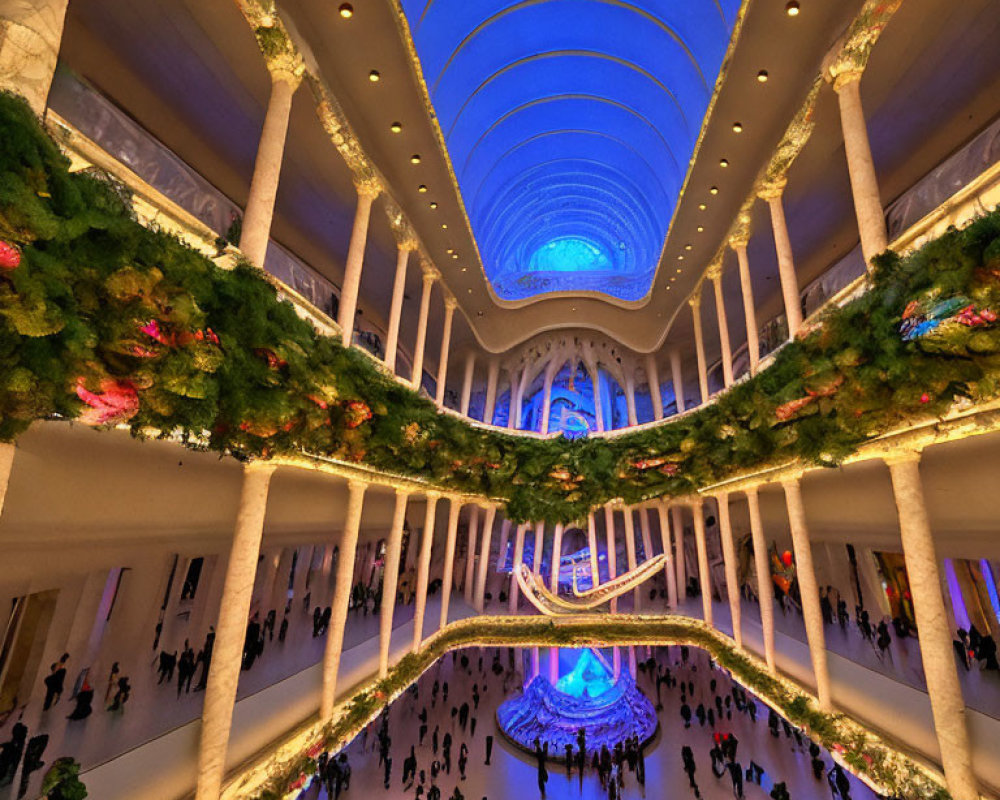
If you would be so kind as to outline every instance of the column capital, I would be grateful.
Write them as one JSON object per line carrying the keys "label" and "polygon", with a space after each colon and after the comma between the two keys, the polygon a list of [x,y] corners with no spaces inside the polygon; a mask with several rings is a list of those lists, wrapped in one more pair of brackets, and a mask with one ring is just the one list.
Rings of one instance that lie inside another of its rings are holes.
{"label": "column capital", "polygon": [[843,88],[853,83],[859,83],[864,73],[864,68],[859,66],[844,64],[839,64],[829,70],[827,78],[831,83],[835,92],[839,93]]}
{"label": "column capital", "polygon": [[354,183],[359,198],[364,198],[370,200],[374,200],[382,192],[383,188],[380,179],[373,175],[355,176]]}
{"label": "column capital", "polygon": [[425,493],[426,500],[434,500],[435,502],[441,499],[442,495],[441,491],[434,490],[430,490]]}
{"label": "column capital", "polygon": [[705,273],[706,277],[714,283],[718,283],[721,280],[723,271],[721,258],[719,259],[709,265],[706,269]]}
{"label": "column capital", "polygon": [[444,303],[447,310],[453,312],[457,308],[458,304],[457,299],[450,293],[445,296]]}
{"label": "column capital", "polygon": [[729,235],[728,244],[731,249],[736,250],[742,248],[746,248],[751,234],[751,218],[749,212],[741,212],[734,222]]}
{"label": "column capital", "polygon": [[789,474],[784,475],[779,481],[782,487],[793,486],[798,487],[805,472],[804,468],[793,471]]}
{"label": "column capital", "polygon": [[297,53],[293,56],[284,54],[267,60],[267,66],[272,82],[283,82],[288,84],[292,90],[297,89],[301,82],[305,73],[305,65]]}
{"label": "column capital", "polygon": [[366,490],[370,482],[360,478],[349,478],[347,482],[348,483],[348,487],[351,492],[362,491],[362,492]]}
{"label": "column capital", "polygon": [[432,283],[440,278],[441,275],[435,267],[424,266],[422,269],[422,279],[425,284]]}
{"label": "column capital", "polygon": [[244,463],[244,471],[258,473],[265,475],[273,474],[278,465],[272,462],[263,460],[252,460]]}
{"label": "column capital", "polygon": [[882,457],[884,462],[890,467],[894,465],[908,463],[919,463],[922,455],[922,449],[917,447],[896,450],[887,454]]}
{"label": "column capital", "polygon": [[783,174],[762,182],[757,189],[757,196],[764,201],[769,201],[781,198],[786,187],[787,183],[787,177]]}
{"label": "column capital", "polygon": [[419,243],[411,228],[407,233],[397,238],[397,247],[399,251],[414,252],[419,249]]}
{"label": "column capital", "polygon": [[691,308],[695,310],[699,309],[701,304],[701,285],[700,283],[695,291],[688,299],[688,303]]}

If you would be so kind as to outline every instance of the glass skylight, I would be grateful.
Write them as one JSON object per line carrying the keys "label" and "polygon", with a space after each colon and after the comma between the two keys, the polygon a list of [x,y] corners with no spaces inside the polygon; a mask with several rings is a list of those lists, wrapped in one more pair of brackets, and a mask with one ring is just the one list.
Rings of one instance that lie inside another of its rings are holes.
{"label": "glass skylight", "polygon": [[517,300],[548,292],[598,291],[625,300],[638,300],[649,290],[666,232],[733,30],[741,0],[401,0],[489,279],[500,299]]}

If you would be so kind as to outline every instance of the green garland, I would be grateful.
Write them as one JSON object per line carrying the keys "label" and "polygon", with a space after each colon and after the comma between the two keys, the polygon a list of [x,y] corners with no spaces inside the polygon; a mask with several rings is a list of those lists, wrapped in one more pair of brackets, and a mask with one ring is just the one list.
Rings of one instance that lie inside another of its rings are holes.
{"label": "green garland", "polygon": [[315,731],[307,750],[284,761],[273,758],[273,770],[263,785],[251,790],[256,800],[280,800],[316,770],[315,760],[308,753],[338,750],[351,741],[380,712],[447,652],[465,647],[569,647],[632,645],[689,645],[708,652],[718,665],[828,750],[840,752],[853,773],[868,777],[885,792],[912,800],[947,800],[950,796],[946,789],[913,761],[842,714],[819,711],[808,694],[769,673],[760,661],[734,646],[731,640],[697,620],[681,617],[644,618],[602,615],[600,619],[503,618],[479,617],[450,624],[415,653],[408,654],[391,669],[387,676],[358,691],[333,721]]}
{"label": "green garland", "polygon": [[[100,425],[128,421],[135,436],[178,434],[190,445],[245,459],[310,454],[365,464],[377,470],[422,478],[444,489],[504,500],[512,521],[571,522],[616,496],[630,503],[665,495],[682,495],[748,470],[791,461],[834,466],[872,436],[943,414],[959,396],[977,402],[995,397],[1000,369],[1000,329],[989,309],[1000,308],[1000,213],[993,212],[960,231],[951,231],[905,259],[883,254],[867,294],[824,315],[821,326],[783,348],[763,373],[732,388],[714,404],[673,421],[611,439],[537,440],[478,428],[452,417],[380,371],[367,357],[315,332],[255,269],[246,264],[227,272],[165,232],[142,227],[114,181],[91,174],[69,174],[67,162],[23,101],[9,94],[0,97],[0,242],[19,247],[20,264],[0,268],[0,441],[12,441],[35,420],[58,417]],[[910,300],[921,298],[915,315],[934,315],[937,301],[951,302],[957,295],[971,306],[922,337],[904,343],[898,327]]]}

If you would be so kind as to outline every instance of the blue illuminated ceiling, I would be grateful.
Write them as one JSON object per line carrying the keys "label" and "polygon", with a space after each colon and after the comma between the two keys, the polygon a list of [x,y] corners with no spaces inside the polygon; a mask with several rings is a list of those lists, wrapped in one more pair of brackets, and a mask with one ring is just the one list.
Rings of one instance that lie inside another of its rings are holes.
{"label": "blue illuminated ceiling", "polygon": [[401,0],[489,280],[501,300],[520,300],[548,292],[596,291],[627,301],[638,300],[649,291],[671,217],[728,47],[741,2],[737,0]]}

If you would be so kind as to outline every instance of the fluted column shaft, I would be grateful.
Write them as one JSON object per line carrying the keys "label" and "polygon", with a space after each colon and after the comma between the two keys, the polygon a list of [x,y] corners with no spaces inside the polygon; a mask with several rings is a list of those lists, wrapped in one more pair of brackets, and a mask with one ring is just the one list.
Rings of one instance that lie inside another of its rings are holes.
{"label": "fluted column shaft", "polygon": [[562,538],[565,526],[561,523],[557,523],[554,530],[550,580],[551,584],[551,590],[554,594],[558,594],[559,588],[559,578],[562,544]]}
{"label": "fluted column shaft", "polygon": [[342,330],[342,345],[348,347],[352,345],[354,327],[372,203],[379,193],[377,188],[369,184],[361,184],[357,186],[358,194],[356,210],[345,266],[344,276],[340,299],[338,321]]}
{"label": "fluted column shaft", "polygon": [[[442,576],[442,597],[439,627],[443,628],[447,623],[454,578],[454,559],[457,541],[457,533],[459,518],[463,505],[459,499],[452,497],[449,502],[449,513],[445,549],[445,559]],[[467,552],[472,553],[475,543]]]}
{"label": "fluted column shaft", "polygon": [[710,570],[708,558],[704,514],[703,501],[699,498],[691,504],[693,516],[699,576],[699,585],[702,603],[704,621],[710,625],[714,624],[711,593],[712,589]]}
{"label": "fluted column shaft", "polygon": [[759,340],[752,283],[748,260],[746,242],[737,242],[732,245],[737,255],[746,327],[748,355],[751,375],[756,374],[759,364]]}
{"label": "fluted column shaft", "polygon": [[496,400],[498,377],[499,379],[499,362],[495,356],[490,358],[488,364],[487,383],[484,410],[483,422],[489,424],[493,424]]}
{"label": "fluted column shaft", "polygon": [[[633,508],[626,506],[622,509],[624,525],[627,564],[629,572],[635,570],[637,565]],[[641,589],[637,586],[633,592],[633,607],[636,612],[640,611],[642,607],[642,602]]]}
{"label": "fluted column shaft", "polygon": [[321,692],[320,715],[321,720],[328,720],[332,715],[335,702],[337,682],[352,588],[357,546],[363,509],[363,503],[366,485],[363,481],[348,481],[348,501],[343,532],[340,543],[330,621],[325,646],[323,669],[323,683]]}
{"label": "fluted column shaft", "polygon": [[783,207],[782,199],[784,186],[783,182],[760,195],[769,205],[777,259],[779,276],[790,339],[795,337],[803,322],[798,282],[795,271],[794,258]]}
{"label": "fluted column shaft", "polygon": [[423,275],[422,290],[419,310],[417,334],[414,348],[413,365],[411,380],[411,385],[418,392],[422,383],[422,379],[431,293],[437,274],[427,271]]}
{"label": "fluted column shaft", "polygon": [[240,243],[240,248],[245,257],[256,266],[263,268],[265,260],[283,157],[293,97],[300,81],[298,77],[287,71],[271,71],[271,89],[255,160],[254,169],[244,213]]}
{"label": "fluted column shaft", "polygon": [[414,627],[412,651],[417,652],[420,648],[423,638],[423,625],[425,616],[431,556],[436,518],[436,510],[437,502],[440,496],[436,493],[428,493],[426,497],[424,525],[421,537],[421,547],[419,555],[415,601]]}
{"label": "fluted column shaft", "polygon": [[[613,581],[617,576],[616,549],[614,519],[614,509],[609,505],[604,506],[606,534],[606,560],[608,571],[608,577],[609,581]],[[610,602],[610,609],[612,613],[617,613],[617,599],[613,598]]]}
{"label": "fluted column shaft", "polygon": [[722,492],[716,496],[718,508],[719,527],[723,554],[727,588],[727,593],[730,609],[734,639],[737,647],[742,647],[741,607],[741,596],[738,577],[738,567],[730,516],[729,497],[728,493]]}
{"label": "fluted column shaft", "polygon": [[540,432],[546,435],[549,431],[549,419],[551,412],[551,397],[555,371],[550,364],[545,371],[543,387],[543,399],[542,414],[540,422]]}
{"label": "fluted column shaft", "polygon": [[647,380],[650,393],[653,410],[654,420],[660,420],[664,417],[658,370],[655,354],[649,353],[646,357],[646,368]]}
{"label": "fluted column shaft", "polygon": [[687,578],[683,520],[683,510],[678,504],[671,507],[671,517],[675,547],[676,575],[679,603],[687,599]]}
{"label": "fluted column shaft", "polygon": [[535,526],[535,532],[534,547],[532,563],[532,570],[535,574],[539,574],[542,560],[544,544],[544,538],[545,522],[538,522]]}
{"label": "fluted column shaft", "polygon": [[627,409],[628,425],[631,427],[638,424],[635,400],[635,381],[634,376],[630,368],[626,368],[625,375],[625,392]]}
{"label": "fluted column shaft", "polygon": [[817,686],[817,695],[820,708],[826,711],[832,710],[832,695],[829,677],[824,625],[819,595],[819,587],[814,568],[811,545],[799,480],[794,478],[781,481],[785,494],[796,567],[796,578],[799,586],[803,617]]}
{"label": "fluted column shaft", "polygon": [[599,560],[597,548],[596,529],[596,524],[593,512],[588,512],[587,523],[588,547],[590,558],[590,565],[592,584],[593,587],[597,587],[600,582],[599,565]]}
{"label": "fluted column shaft", "polygon": [[661,544],[666,557],[665,570],[665,576],[668,598],[668,606],[673,611],[677,611],[678,599],[678,590],[676,576],[675,557],[673,553],[667,503],[661,501],[657,505],[657,510],[661,534]]}
{"label": "fluted column shaft", "polygon": [[693,319],[699,386],[702,404],[707,403],[710,395],[708,382],[706,358],[704,345],[701,310],[701,299],[699,294],[689,300]]}
{"label": "fluted column shaft", "polygon": [[467,604],[473,605],[474,599],[474,592],[476,552],[480,509],[478,505],[472,505],[470,509],[467,534],[467,543],[464,586],[464,598]]}
{"label": "fluted column shaft", "polygon": [[484,607],[485,591],[489,562],[492,530],[497,508],[489,506],[485,512],[481,536],[480,559],[475,590],[474,607],[481,614]]}
{"label": "fluted column shaft", "polygon": [[406,276],[410,254],[415,247],[415,243],[411,241],[403,241],[398,244],[397,253],[397,260],[389,318],[389,324],[387,334],[384,363],[391,372],[395,373],[397,360],[399,336],[405,291]]}
{"label": "fluted column shaft", "polygon": [[720,341],[720,347],[724,386],[729,387],[733,381],[732,355],[728,324],[722,287],[722,276],[721,269],[710,274],[713,285],[716,312]]}
{"label": "fluted column shaft", "polygon": [[404,524],[408,499],[408,493],[396,489],[394,512],[387,544],[383,572],[383,588],[380,613],[379,664],[379,676],[384,678],[388,670],[393,618],[397,592]]}
{"label": "fluted column shaft", "polygon": [[275,467],[265,462],[250,462],[244,467],[238,511],[223,587],[212,659],[210,665],[202,711],[196,800],[218,800],[223,779],[238,682],[240,674],[249,612],[256,574],[267,504],[269,485]]}
{"label": "fluted column shaft", "polygon": [[603,408],[600,395],[600,380],[598,367],[594,366],[593,368],[588,367],[591,379],[594,405],[595,421],[595,425],[598,432],[602,432],[606,430],[606,426],[604,418]]}
{"label": "fluted column shaft", "polygon": [[840,75],[833,83],[837,94],[849,174],[863,255],[870,270],[872,258],[888,248],[888,237],[877,177],[872,156],[860,92],[860,81],[862,72],[858,71]]}
{"label": "fluted column shaft", "polygon": [[440,354],[437,377],[435,401],[439,406],[443,405],[444,401],[448,367],[454,313],[456,306],[454,298],[448,297],[445,301],[445,317],[443,325]]}
{"label": "fluted column shaft", "polygon": [[921,657],[948,790],[955,800],[979,800],[978,782],[973,770],[966,707],[959,680],[952,642],[951,628],[943,594],[939,563],[927,512],[919,469],[919,454],[911,453],[888,459],[899,523],[904,557],[919,637]]}
{"label": "fluted column shaft", "polygon": [[523,552],[526,524],[522,523],[517,526],[515,537],[515,543],[512,564],[511,581],[508,600],[508,612],[511,614],[517,614],[519,595],[519,585],[516,578],[516,574],[523,561]]}
{"label": "fluted column shaft", "polygon": [[770,566],[760,510],[758,492],[756,488],[746,489],[755,565],[765,658],[769,671],[776,671],[774,613],[774,596]]}
{"label": "fluted column shaft", "polygon": [[470,351],[466,356],[461,399],[460,412],[463,416],[468,416],[475,368],[476,356],[474,351]]}
{"label": "fluted column shaft", "polygon": [[684,387],[680,353],[677,348],[673,348],[670,352],[670,356],[671,376],[675,399],[677,413],[685,412]]}
{"label": "fluted column shaft", "polygon": [[509,543],[509,538],[511,523],[509,519],[505,518],[501,521],[500,532],[500,537],[496,565],[496,572],[501,571],[505,565],[506,559],[505,555],[507,547]]}

